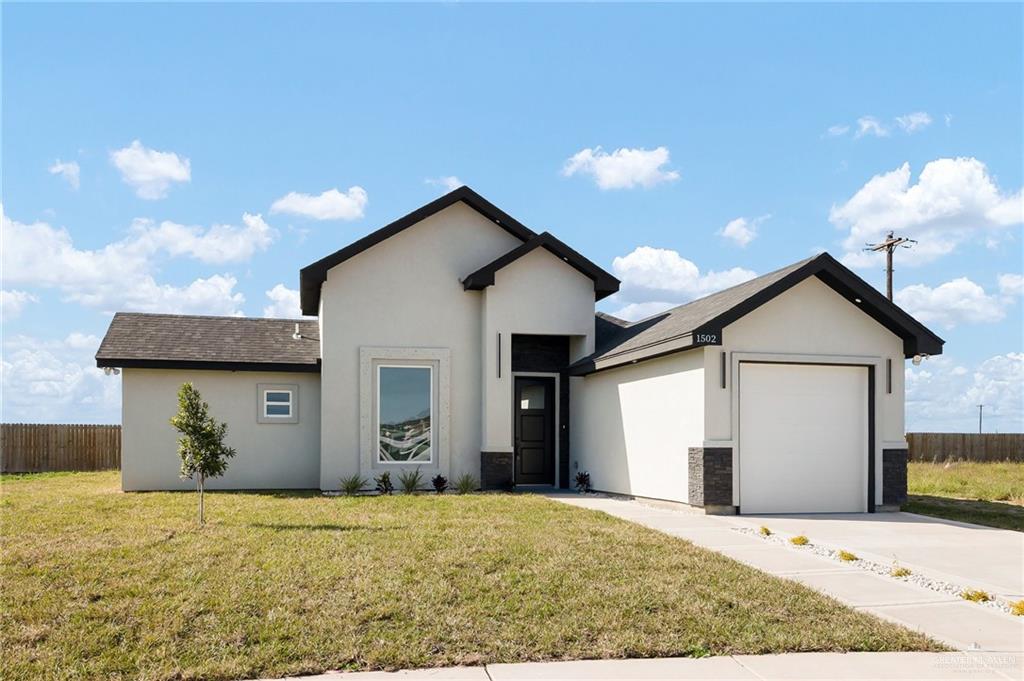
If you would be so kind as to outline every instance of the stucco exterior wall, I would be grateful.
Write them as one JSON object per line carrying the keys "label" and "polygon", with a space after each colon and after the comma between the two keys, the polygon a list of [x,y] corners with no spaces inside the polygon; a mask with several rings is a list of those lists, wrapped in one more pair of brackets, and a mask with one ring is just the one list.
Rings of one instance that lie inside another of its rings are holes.
{"label": "stucco exterior wall", "polygon": [[[484,417],[480,451],[499,452],[512,451],[512,400],[513,386],[511,356],[511,334],[567,335],[572,337],[571,361],[594,350],[594,286],[592,280],[565,263],[545,249],[538,248],[496,273],[495,284],[483,290],[483,317],[481,341],[484,353],[483,381]],[[499,372],[498,334],[502,335]]]}
{"label": "stucco exterior wall", "polygon": [[[734,440],[737,427],[735,374],[738,360],[745,353],[773,355],[772,359],[805,362],[855,361],[876,364],[875,396],[876,438],[876,499],[882,499],[881,453],[884,448],[905,447],[904,430],[904,365],[902,340],[815,277],[811,277],[724,328],[722,332],[722,346],[705,346],[705,446],[733,446],[734,457],[740,457]],[[892,359],[892,393],[886,394],[885,359]],[[721,352],[727,353],[727,388],[721,388]],[[738,461],[734,461],[734,471],[738,469]]]}
{"label": "stucco exterior wall", "polygon": [[[522,242],[460,202],[444,210],[357,255],[329,271],[321,293],[322,380],[323,384],[320,487],[337,490],[340,477],[356,474],[369,478],[384,470],[379,463],[364,471],[360,461],[360,350],[361,346],[395,348],[446,348],[450,354],[450,409],[448,470],[435,465],[420,467],[427,479],[439,471],[450,478],[466,472],[479,476],[482,434],[481,363],[482,293],[464,290],[459,280]],[[395,476],[401,466],[385,465]]]}
{"label": "stucco exterior wall", "polygon": [[597,490],[687,503],[688,495],[687,463],[689,447],[700,447],[704,440],[704,354],[700,349],[597,373],[583,378],[573,378],[571,385],[571,474],[574,478],[577,470],[590,472],[592,485]]}
{"label": "stucco exterior wall", "polygon": [[[177,411],[177,391],[184,382],[192,382],[209,404],[213,417],[228,424],[227,443],[238,451],[224,476],[208,482],[209,489],[258,489],[315,488],[319,487],[320,409],[320,375],[309,373],[143,369],[124,369],[122,384],[122,488],[127,491],[192,489],[195,482],[179,479],[180,460],[177,454],[177,433],[168,421]],[[298,386],[298,423],[258,424],[258,384],[293,385]]]}

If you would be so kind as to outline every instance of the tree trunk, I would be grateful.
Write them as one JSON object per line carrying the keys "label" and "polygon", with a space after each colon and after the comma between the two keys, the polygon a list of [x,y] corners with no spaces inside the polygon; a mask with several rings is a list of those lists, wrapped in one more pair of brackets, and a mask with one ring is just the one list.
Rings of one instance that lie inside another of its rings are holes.
{"label": "tree trunk", "polygon": [[199,496],[199,523],[201,527],[205,524],[204,511],[204,482],[205,484],[204,476],[199,475],[197,479],[197,484]]}

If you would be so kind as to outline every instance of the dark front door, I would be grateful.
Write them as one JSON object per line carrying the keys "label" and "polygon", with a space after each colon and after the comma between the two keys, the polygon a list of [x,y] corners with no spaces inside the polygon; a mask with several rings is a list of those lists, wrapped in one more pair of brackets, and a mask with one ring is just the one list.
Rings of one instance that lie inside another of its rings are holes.
{"label": "dark front door", "polygon": [[555,419],[554,378],[515,377],[515,484],[542,484],[555,485],[554,423]]}

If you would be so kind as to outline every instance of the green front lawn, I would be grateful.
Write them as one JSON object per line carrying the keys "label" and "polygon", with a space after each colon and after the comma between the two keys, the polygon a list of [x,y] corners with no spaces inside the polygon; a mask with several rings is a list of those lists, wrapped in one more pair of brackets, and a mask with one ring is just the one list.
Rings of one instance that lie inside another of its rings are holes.
{"label": "green front lawn", "polygon": [[1024,462],[957,462],[937,463],[911,462],[908,467],[908,502],[902,509],[912,512],[1024,532]]}
{"label": "green front lawn", "polygon": [[599,513],[569,507],[537,496],[493,494],[368,498],[326,498],[314,493],[214,493],[207,496],[208,527],[196,528],[194,493],[123,494],[116,473],[86,473],[62,476],[3,478],[0,517],[2,564],[0,599],[0,679],[76,678],[225,679],[350,669],[397,668],[535,660],[818,651],[937,650],[938,646],[921,635],[852,610],[803,586],[773,577],[682,541]]}

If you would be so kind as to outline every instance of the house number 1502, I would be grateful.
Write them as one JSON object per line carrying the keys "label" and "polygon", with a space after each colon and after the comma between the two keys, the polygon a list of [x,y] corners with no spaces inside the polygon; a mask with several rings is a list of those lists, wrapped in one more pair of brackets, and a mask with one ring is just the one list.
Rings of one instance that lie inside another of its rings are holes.
{"label": "house number 1502", "polygon": [[696,334],[696,343],[701,344],[718,344],[718,334]]}

